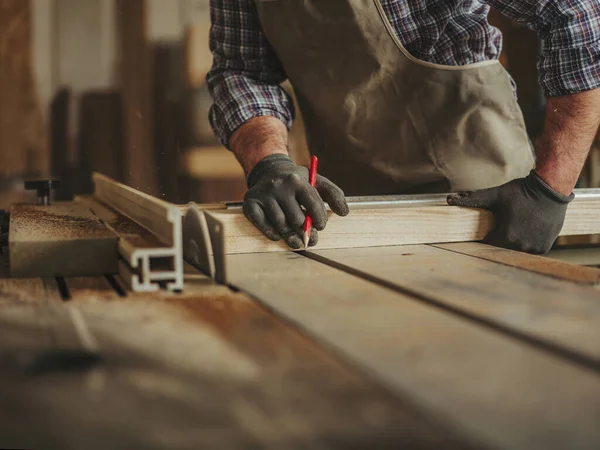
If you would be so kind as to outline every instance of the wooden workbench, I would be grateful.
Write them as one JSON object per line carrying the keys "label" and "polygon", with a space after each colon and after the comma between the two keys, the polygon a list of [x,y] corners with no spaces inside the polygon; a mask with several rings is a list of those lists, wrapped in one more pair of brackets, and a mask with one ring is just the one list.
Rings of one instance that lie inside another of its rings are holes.
{"label": "wooden workbench", "polygon": [[468,449],[600,449],[600,291],[600,271],[471,243],[312,251],[304,253],[233,254],[227,259],[231,288],[217,285],[188,266],[184,293],[135,294],[123,291],[117,278],[0,279],[0,448],[302,449]]}

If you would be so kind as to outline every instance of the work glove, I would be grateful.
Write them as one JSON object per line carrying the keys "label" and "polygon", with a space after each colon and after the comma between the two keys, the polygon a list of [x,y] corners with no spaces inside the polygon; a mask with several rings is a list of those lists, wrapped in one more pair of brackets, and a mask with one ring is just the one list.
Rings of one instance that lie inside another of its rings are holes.
{"label": "work glove", "polygon": [[302,237],[305,212],[311,215],[313,223],[309,246],[314,246],[318,240],[317,230],[323,230],[327,222],[327,215],[324,200],[328,203],[332,211],[338,215],[345,216],[349,211],[343,191],[324,176],[317,175],[315,188],[310,185],[308,179],[308,168],[296,165],[287,155],[275,154],[263,158],[250,172],[247,180],[248,190],[244,198],[243,211],[247,218],[270,240],[277,241],[283,238],[291,248],[296,249],[303,247]]}
{"label": "work glove", "polygon": [[449,195],[447,201],[449,205],[486,209],[493,213],[495,220],[495,225],[485,238],[484,242],[493,245],[536,254],[544,254],[548,252],[562,229],[568,204],[573,200],[574,194],[567,196],[557,193],[532,170],[528,176],[524,178],[516,179],[498,187],[468,192],[463,192]]}

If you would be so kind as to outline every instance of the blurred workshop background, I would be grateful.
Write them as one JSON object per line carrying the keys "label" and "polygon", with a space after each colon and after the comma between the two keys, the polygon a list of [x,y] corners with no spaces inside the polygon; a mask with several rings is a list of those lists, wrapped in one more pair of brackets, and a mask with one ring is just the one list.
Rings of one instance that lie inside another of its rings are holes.
{"label": "blurred workshop background", "polygon": [[[234,158],[213,136],[207,116],[211,102],[205,81],[212,59],[207,42],[210,25],[209,0],[0,0],[0,209],[24,198],[23,179],[51,175],[59,178],[63,184],[57,195],[63,199],[92,192],[90,172],[98,171],[146,192],[176,203],[191,201],[210,202],[241,199],[245,190],[243,173]],[[543,127],[544,97],[538,84],[536,66],[540,43],[535,34],[492,11],[491,21],[505,32],[505,44],[501,60],[518,84],[519,102],[524,113],[531,138],[535,140]],[[578,187],[600,186],[600,161],[597,147],[591,154]],[[294,159],[302,163],[309,161],[301,120],[296,120],[290,144]]]}

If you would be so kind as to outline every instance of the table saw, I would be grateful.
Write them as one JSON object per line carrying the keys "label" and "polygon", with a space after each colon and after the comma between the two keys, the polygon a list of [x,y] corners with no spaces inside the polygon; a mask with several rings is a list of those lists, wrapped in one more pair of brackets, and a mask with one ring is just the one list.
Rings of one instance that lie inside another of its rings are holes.
{"label": "table saw", "polygon": [[[476,243],[492,225],[489,213],[446,206],[440,196],[353,199],[348,218],[332,218],[315,249],[294,253],[259,236],[234,204],[177,206],[157,199],[95,174],[95,195],[70,202],[12,207],[0,281],[0,448],[216,448],[220,449],[291,448],[597,449],[600,445],[600,270]],[[580,191],[568,214],[562,234],[600,233],[598,191]]]}

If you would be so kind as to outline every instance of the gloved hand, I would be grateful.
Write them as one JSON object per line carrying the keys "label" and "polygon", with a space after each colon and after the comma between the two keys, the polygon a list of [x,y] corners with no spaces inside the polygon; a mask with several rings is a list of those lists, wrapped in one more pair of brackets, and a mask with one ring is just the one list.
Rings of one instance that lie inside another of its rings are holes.
{"label": "gloved hand", "polygon": [[298,249],[303,247],[302,237],[305,214],[301,206],[312,216],[313,224],[309,246],[314,246],[318,240],[318,234],[315,229],[323,230],[327,222],[327,214],[323,200],[328,203],[332,211],[341,216],[347,215],[349,211],[343,191],[324,176],[317,175],[315,189],[310,185],[308,179],[308,168],[296,165],[287,155],[275,154],[266,157],[259,161],[249,174],[247,182],[249,188],[244,198],[243,210],[247,218],[269,239],[277,241],[283,237],[291,248]]}
{"label": "gloved hand", "polygon": [[537,254],[543,254],[548,252],[561,231],[564,221],[568,203],[574,198],[574,194],[567,196],[557,193],[532,170],[527,177],[514,180],[498,187],[449,195],[447,200],[450,205],[487,209],[494,214],[495,225],[483,241],[496,246]]}

